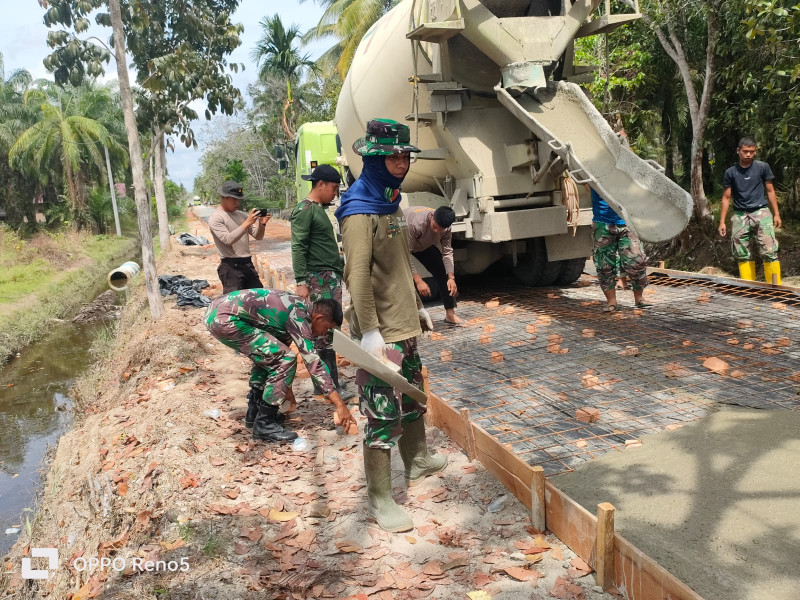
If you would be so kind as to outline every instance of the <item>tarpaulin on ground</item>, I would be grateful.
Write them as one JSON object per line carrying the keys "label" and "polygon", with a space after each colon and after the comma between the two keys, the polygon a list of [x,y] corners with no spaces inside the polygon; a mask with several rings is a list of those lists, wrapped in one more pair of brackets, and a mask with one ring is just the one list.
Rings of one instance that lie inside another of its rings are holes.
{"label": "tarpaulin on ground", "polygon": [[173,294],[177,295],[177,306],[184,306],[207,307],[210,303],[210,299],[201,294],[200,290],[209,287],[208,281],[199,279],[193,280],[189,279],[182,275],[162,275],[158,277],[159,287],[162,296],[167,296]]}
{"label": "tarpaulin on ground", "polygon": [[198,235],[194,235],[187,233],[181,233],[176,238],[179,245],[190,246],[194,245],[198,246],[202,246],[207,245],[210,243],[208,239],[203,236]]}

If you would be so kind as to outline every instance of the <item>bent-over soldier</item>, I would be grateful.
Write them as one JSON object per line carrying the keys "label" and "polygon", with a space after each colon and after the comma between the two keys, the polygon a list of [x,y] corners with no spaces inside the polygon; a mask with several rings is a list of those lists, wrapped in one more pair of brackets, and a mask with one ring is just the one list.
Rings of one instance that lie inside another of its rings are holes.
{"label": "bent-over soldier", "polygon": [[327,367],[313,350],[313,338],[341,326],[343,318],[340,303],[331,299],[322,299],[313,304],[310,312],[302,298],[284,291],[266,289],[236,290],[217,298],[210,305],[205,317],[207,329],[219,341],[249,357],[253,362],[250,378],[251,392],[248,396],[248,410],[245,423],[253,427],[253,438],[262,441],[288,442],[297,438],[297,434],[282,427],[283,417],[278,411],[285,400],[295,401],[291,386],[296,373],[297,357],[289,348],[292,342],[297,346],[313,382],[317,384],[326,398],[334,405],[345,432],[354,420],[335,388]]}

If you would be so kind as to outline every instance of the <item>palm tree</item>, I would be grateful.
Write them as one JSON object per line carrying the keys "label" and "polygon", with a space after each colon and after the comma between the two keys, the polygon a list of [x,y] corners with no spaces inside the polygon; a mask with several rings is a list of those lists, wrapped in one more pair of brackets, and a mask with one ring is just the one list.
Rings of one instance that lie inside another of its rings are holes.
{"label": "palm tree", "polygon": [[15,226],[21,225],[27,219],[29,224],[35,222],[35,209],[31,202],[36,193],[36,186],[18,169],[9,166],[8,153],[21,132],[33,123],[33,111],[24,104],[23,98],[32,81],[30,73],[24,70],[6,71],[2,53],[0,53],[0,204],[6,209],[8,222]]}
{"label": "palm tree", "polygon": [[34,88],[25,93],[25,105],[38,108],[35,124],[22,132],[9,151],[10,165],[21,168],[36,176],[42,185],[55,181],[60,174],[67,190],[73,212],[78,212],[83,208],[82,177],[89,176],[93,168],[103,180],[105,165],[102,143],[117,153],[124,152],[119,142],[109,131],[104,122],[108,122],[110,107],[114,104],[109,90],[88,85],[77,88],[57,86],[50,82],[42,81]]}
{"label": "palm tree", "polygon": [[23,69],[19,69],[11,72],[6,76],[5,66],[2,53],[0,53],[0,152],[7,152],[13,144],[20,129],[25,120],[25,110],[23,102],[23,96],[32,82],[32,77],[29,72]]}
{"label": "palm tree", "polygon": [[339,40],[317,60],[317,64],[323,68],[336,68],[344,80],[360,41],[369,29],[387,12],[398,3],[398,0],[316,0],[326,8],[317,26],[306,33],[303,39],[306,43],[310,41],[331,37]]}
{"label": "palm tree", "polygon": [[308,54],[301,55],[294,44],[300,42],[299,29],[295,24],[287,29],[282,22],[279,15],[275,13],[274,17],[265,17],[260,23],[262,30],[262,35],[256,46],[251,52],[251,56],[260,69],[259,76],[262,80],[266,80],[273,76],[281,77],[284,81],[286,86],[286,98],[283,108],[283,129],[288,139],[294,139],[295,134],[294,127],[287,115],[294,100],[292,96],[292,86],[298,82],[305,70],[316,70],[316,66]]}

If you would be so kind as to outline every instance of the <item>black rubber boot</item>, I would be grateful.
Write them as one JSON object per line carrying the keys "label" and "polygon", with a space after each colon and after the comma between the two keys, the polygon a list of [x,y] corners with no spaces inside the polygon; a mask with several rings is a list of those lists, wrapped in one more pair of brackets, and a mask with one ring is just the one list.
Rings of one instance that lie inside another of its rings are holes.
{"label": "black rubber boot", "polygon": [[342,386],[340,386],[338,375],[338,368],[336,354],[333,349],[325,349],[318,352],[321,359],[328,367],[336,390],[344,402],[356,396],[352,391],[347,390]]}
{"label": "black rubber boot", "polygon": [[261,403],[258,408],[258,412],[253,425],[253,439],[261,441],[272,442],[290,442],[297,438],[298,434],[292,431],[286,430],[280,423],[278,418],[279,414],[278,407]]}
{"label": "black rubber boot", "polygon": [[[248,428],[252,428],[258,412],[258,407],[263,395],[263,389],[252,386],[247,396],[248,402],[247,412],[245,418],[245,426]],[[285,419],[285,414],[278,412],[276,419],[279,423],[283,423]]]}

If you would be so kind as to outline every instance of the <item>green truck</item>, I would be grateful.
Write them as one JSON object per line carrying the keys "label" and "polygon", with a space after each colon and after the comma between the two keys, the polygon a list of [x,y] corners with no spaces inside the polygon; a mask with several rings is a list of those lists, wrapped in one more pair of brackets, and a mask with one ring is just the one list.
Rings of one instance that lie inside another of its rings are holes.
{"label": "green truck", "polygon": [[310,174],[317,165],[326,164],[335,168],[341,173],[343,185],[342,191],[346,188],[345,168],[341,164],[341,143],[335,123],[331,121],[311,122],[305,123],[298,129],[294,147],[295,161],[295,180],[296,200],[300,201],[307,196],[311,188],[311,182],[303,180],[300,176]]}

